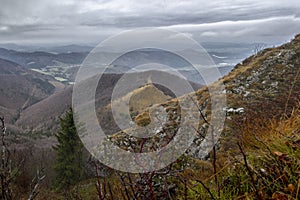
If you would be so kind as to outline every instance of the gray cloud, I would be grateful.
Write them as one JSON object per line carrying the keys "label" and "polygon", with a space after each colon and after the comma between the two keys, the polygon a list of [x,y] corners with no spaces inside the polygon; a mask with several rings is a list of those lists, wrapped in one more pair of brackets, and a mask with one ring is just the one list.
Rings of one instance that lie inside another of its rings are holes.
{"label": "gray cloud", "polygon": [[300,2],[297,0],[288,0],[284,1],[274,0],[218,0],[214,1],[192,0],[185,1],[175,0],[154,0],[150,1],[142,0],[138,0],[134,1],[130,0],[52,0],[28,0],[24,1],[20,0],[1,0],[0,15],[0,42],[29,43],[72,43],[99,42],[109,35],[117,33],[120,31],[134,28],[147,27],[166,27],[191,34],[196,40],[211,41],[249,41],[282,42],[285,38],[290,37],[300,31],[299,23],[300,11]]}

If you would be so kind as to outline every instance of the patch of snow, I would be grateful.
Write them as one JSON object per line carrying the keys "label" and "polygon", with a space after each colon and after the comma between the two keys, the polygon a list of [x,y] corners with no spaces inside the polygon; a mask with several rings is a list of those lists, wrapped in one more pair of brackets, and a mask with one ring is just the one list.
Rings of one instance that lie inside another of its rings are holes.
{"label": "patch of snow", "polygon": [[262,168],[259,170],[264,173],[266,173],[266,170]]}
{"label": "patch of snow", "polygon": [[236,108],[238,109],[233,108],[229,108],[225,110],[227,111],[225,112],[230,113],[244,113],[244,108]]}
{"label": "patch of snow", "polygon": [[246,97],[251,93],[248,91],[246,91],[244,95],[244,97]]}
{"label": "patch of snow", "polygon": [[235,112],[242,113],[244,112],[244,108],[239,108],[235,110],[237,111]]}
{"label": "patch of snow", "polygon": [[276,87],[278,86],[278,82],[275,82],[271,84],[271,86]]}
{"label": "patch of snow", "polygon": [[158,128],[155,132],[155,134],[157,134],[161,132],[160,128],[159,130]]}

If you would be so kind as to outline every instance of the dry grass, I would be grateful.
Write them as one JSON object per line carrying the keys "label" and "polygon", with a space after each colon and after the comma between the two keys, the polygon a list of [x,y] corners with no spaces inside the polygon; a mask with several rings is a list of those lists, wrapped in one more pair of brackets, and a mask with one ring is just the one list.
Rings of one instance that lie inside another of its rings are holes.
{"label": "dry grass", "polygon": [[[279,200],[284,199],[298,200],[300,193],[300,109],[296,107],[291,115],[280,120],[263,118],[248,122],[244,126],[238,141],[241,148],[240,152],[236,151],[235,154],[229,155],[221,151],[217,155],[218,170],[216,174],[212,174],[212,165],[208,162],[198,162],[199,166],[195,168],[186,170],[184,174],[190,181],[190,187],[188,191],[189,198],[211,199],[211,193],[215,199],[266,199]],[[199,183],[200,179],[207,186],[205,187]],[[209,173],[213,175],[207,178]],[[215,182],[217,176],[218,183]]]}

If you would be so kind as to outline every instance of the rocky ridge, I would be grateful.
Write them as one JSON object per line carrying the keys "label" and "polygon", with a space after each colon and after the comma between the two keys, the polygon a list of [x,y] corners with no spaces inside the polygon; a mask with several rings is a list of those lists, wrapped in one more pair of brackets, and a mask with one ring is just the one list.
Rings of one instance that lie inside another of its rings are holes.
{"label": "rocky ridge", "polygon": [[[190,95],[196,95],[198,107],[202,111],[197,128],[198,135],[195,138],[191,147],[187,152],[187,154],[197,158],[204,158],[206,155],[201,154],[199,148],[201,143],[208,132],[209,122],[211,118],[211,101],[209,91],[209,87],[214,87],[220,84],[225,84],[225,89],[219,92],[227,95],[227,106],[222,109],[226,112],[225,126],[222,132],[222,137],[218,143],[218,147],[225,149],[234,148],[231,140],[238,136],[239,132],[238,126],[242,126],[245,122],[259,117],[263,119],[279,118],[292,112],[293,108],[298,105],[300,97],[300,78],[299,74],[300,68],[300,35],[297,35],[291,42],[275,48],[270,48],[263,50],[248,58],[238,65],[226,76],[209,86],[201,89]],[[172,100],[152,107],[153,113],[143,113],[136,117],[136,121],[149,121],[150,116],[155,116],[155,111],[162,108],[166,113],[166,122],[160,126],[157,130],[153,129],[156,135],[147,139],[134,137],[129,135],[139,129],[130,129],[118,132],[107,139],[125,150],[135,152],[143,152],[154,151],[168,144],[175,135],[180,126],[180,107],[176,98]],[[181,97],[190,103],[189,94]]]}

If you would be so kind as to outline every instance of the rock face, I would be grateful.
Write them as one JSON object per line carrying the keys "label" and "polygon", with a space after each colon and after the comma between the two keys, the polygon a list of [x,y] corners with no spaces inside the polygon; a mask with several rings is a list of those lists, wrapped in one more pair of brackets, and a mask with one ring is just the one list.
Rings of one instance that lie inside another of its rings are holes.
{"label": "rock face", "polygon": [[[232,148],[232,143],[231,139],[239,134],[238,126],[242,126],[245,121],[259,118],[264,119],[277,118],[290,113],[294,107],[299,105],[300,93],[300,34],[290,42],[279,47],[266,49],[248,58],[236,66],[229,74],[210,86],[200,89],[195,93],[198,98],[198,107],[201,112],[197,129],[198,134],[194,140],[190,148],[186,153],[197,158],[203,158],[206,156],[200,153],[201,142],[208,133],[209,123],[211,119],[212,107],[209,91],[209,87],[224,83],[225,89],[219,92],[227,95],[227,105],[222,109],[226,114],[226,119],[224,128],[222,132],[222,138],[218,141],[218,146],[225,149]],[[176,134],[181,125],[180,111],[181,109],[176,99],[164,103],[151,108],[156,111],[159,108],[166,110],[167,121],[156,129],[151,129],[156,135],[145,140],[130,136],[128,135],[137,131],[137,129],[130,129],[119,132],[111,136],[109,140],[125,150],[134,152],[141,151],[142,146],[142,152],[155,151],[168,143]],[[149,114],[143,114],[137,119],[147,121]],[[185,101],[192,101],[185,95]],[[156,114],[150,112],[150,116]]]}

